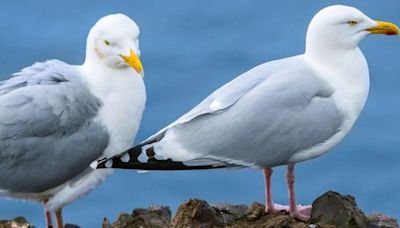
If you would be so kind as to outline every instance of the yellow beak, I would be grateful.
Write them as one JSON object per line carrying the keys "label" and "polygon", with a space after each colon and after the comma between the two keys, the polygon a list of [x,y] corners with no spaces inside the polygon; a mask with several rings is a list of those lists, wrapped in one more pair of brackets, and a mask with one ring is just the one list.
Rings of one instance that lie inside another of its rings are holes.
{"label": "yellow beak", "polygon": [[375,21],[379,24],[378,25],[367,29],[366,31],[368,31],[372,34],[379,34],[394,35],[398,35],[400,34],[400,30],[398,26],[392,23],[388,22],[380,21]]}
{"label": "yellow beak", "polygon": [[134,52],[131,48],[130,51],[130,56],[128,56],[120,55],[123,60],[131,67],[137,71],[143,78],[143,67],[141,62],[139,58]]}

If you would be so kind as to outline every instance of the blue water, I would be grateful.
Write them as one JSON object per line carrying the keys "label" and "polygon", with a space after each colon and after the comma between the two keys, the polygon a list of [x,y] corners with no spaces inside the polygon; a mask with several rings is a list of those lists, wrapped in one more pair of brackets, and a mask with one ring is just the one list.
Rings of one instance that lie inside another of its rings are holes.
{"label": "blue water", "polygon": [[[304,46],[305,32],[309,21],[316,12],[325,6],[341,3],[355,6],[373,18],[400,23],[400,2],[396,0],[374,1],[334,1],[286,0],[276,1],[254,0],[250,1],[236,0],[203,0],[167,1],[163,0],[129,1],[50,1],[40,0],[19,2],[3,0],[0,9],[0,79],[7,79],[11,74],[36,61],[57,58],[72,64],[81,64],[84,58],[85,42],[88,30],[100,17],[111,13],[122,12],[133,18],[141,28],[141,52],[146,74],[145,80],[148,92],[148,102],[137,141],[142,140],[181,115],[221,85],[254,66],[263,62],[302,53]],[[371,88],[369,100],[359,120],[344,141],[323,157],[297,165],[297,194],[299,203],[309,203],[328,189],[355,196],[361,208],[368,213],[380,211],[399,218],[400,188],[400,106],[398,100],[400,96],[400,37],[369,36],[361,46],[368,60],[371,73]],[[212,202],[250,203],[254,201],[263,202],[264,192],[261,171],[245,169],[236,171],[158,172],[140,174],[130,171],[118,171],[93,192],[64,209],[65,221],[87,227],[99,227],[104,216],[114,220],[119,212],[156,204],[170,205],[173,210],[185,199],[193,197],[202,198]],[[39,204],[0,199],[0,218],[9,218],[22,215],[39,227],[43,226],[42,208]],[[287,196],[283,168],[278,168],[273,178],[274,201],[286,204]]]}

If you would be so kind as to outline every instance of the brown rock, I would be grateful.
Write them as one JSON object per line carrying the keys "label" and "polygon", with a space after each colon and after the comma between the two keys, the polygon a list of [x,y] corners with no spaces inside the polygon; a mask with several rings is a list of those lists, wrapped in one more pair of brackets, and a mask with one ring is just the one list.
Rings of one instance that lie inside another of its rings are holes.
{"label": "brown rock", "polygon": [[65,223],[64,228],[80,228],[80,226],[73,224],[66,224]]}
{"label": "brown rock", "polygon": [[313,206],[311,214],[311,222],[320,224],[333,225],[339,228],[360,228],[367,227],[367,219],[363,212],[358,208],[355,199],[351,196],[343,196],[338,193],[330,191],[322,195],[315,200],[312,206]]}
{"label": "brown rock", "polygon": [[367,223],[368,223],[367,227],[370,228],[399,228],[399,224],[398,224],[396,219],[385,215],[380,213],[374,213],[376,214],[372,214],[367,217]]}
{"label": "brown rock", "polygon": [[217,204],[213,206],[222,216],[225,224],[229,224],[234,222],[236,220],[243,217],[247,211],[248,210],[248,206],[246,205],[241,205],[223,204]]}
{"label": "brown rock", "polygon": [[172,228],[181,228],[194,227],[199,228],[220,227],[224,227],[224,221],[222,215],[214,208],[209,205],[206,201],[195,199],[191,199],[180,205],[172,222]]}
{"label": "brown rock", "polygon": [[[128,227],[128,224],[133,223],[132,219],[131,218],[130,214],[126,213],[121,213],[118,217],[116,221],[111,225],[109,225],[113,228],[117,228]],[[107,227],[107,223],[103,220],[103,228],[108,228],[110,227]]]}
{"label": "brown rock", "polygon": [[23,217],[17,217],[11,220],[0,220],[0,228],[35,228],[34,226],[29,224],[27,220]]}
{"label": "brown rock", "polygon": [[103,220],[102,224],[102,228],[112,228],[111,224],[110,223],[110,222],[107,217],[104,217]]}
{"label": "brown rock", "polygon": [[138,227],[147,228],[159,228],[170,227],[171,216],[171,212],[168,207],[158,206],[152,206],[147,209],[134,209],[131,215],[124,213],[120,214],[116,222],[111,225],[112,228],[134,228]]}
{"label": "brown rock", "polygon": [[[235,228],[256,228],[260,227],[271,228],[359,228],[400,228],[396,219],[380,214],[374,214],[366,217],[362,211],[358,208],[354,199],[352,196],[343,196],[334,192],[328,192],[317,198],[314,202],[310,221],[306,223],[292,218],[285,211],[275,214],[266,213],[264,205],[255,202],[249,207],[245,205],[218,204],[214,206],[210,206],[206,201],[195,199],[189,200],[180,205],[171,224],[171,212],[168,207],[158,206],[153,206],[146,209],[135,209],[131,214],[125,213],[120,214],[117,220],[111,224],[107,218],[103,219],[102,228],[162,228],[166,227],[181,228],[193,227],[198,228],[220,227]],[[0,220],[0,228],[34,228],[34,226],[30,225],[24,217],[18,217],[12,220]],[[79,226],[68,224],[64,228],[79,228]]]}
{"label": "brown rock", "polygon": [[273,228],[277,227],[298,228],[305,228],[309,226],[301,221],[298,221],[290,217],[286,212],[282,212],[277,214],[269,214],[265,212],[265,206],[261,204],[254,202],[251,206],[241,218],[236,219],[233,223],[227,224],[226,228],[227,227],[238,228],[243,227],[256,228],[260,227]]}

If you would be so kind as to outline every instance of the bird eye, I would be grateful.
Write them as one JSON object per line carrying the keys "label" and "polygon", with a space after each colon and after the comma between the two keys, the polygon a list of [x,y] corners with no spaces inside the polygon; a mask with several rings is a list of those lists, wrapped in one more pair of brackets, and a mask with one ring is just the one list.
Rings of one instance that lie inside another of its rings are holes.
{"label": "bird eye", "polygon": [[110,46],[111,44],[108,40],[104,40],[104,42],[106,46]]}
{"label": "bird eye", "polygon": [[348,23],[350,26],[354,26],[358,24],[358,22],[356,21],[348,21]]}

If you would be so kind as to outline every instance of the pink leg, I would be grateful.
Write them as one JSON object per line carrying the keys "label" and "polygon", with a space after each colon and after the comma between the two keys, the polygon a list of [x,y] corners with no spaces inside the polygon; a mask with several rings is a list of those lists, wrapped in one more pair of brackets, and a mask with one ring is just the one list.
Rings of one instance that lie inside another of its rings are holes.
{"label": "pink leg", "polygon": [[295,195],[294,184],[295,180],[294,171],[294,164],[290,164],[288,165],[287,174],[287,180],[289,196],[289,212],[291,216],[300,220],[304,221],[308,221],[310,217],[311,211],[311,206],[297,206],[296,204]]}
{"label": "pink leg", "polygon": [[47,200],[44,200],[43,203],[44,208],[45,212],[46,224],[46,228],[53,228],[52,221],[51,213],[48,211],[47,211],[46,207],[45,203],[46,205]]}
{"label": "pink leg", "polygon": [[266,212],[275,213],[276,213],[283,210],[284,211],[288,211],[289,208],[290,207],[277,204],[273,204],[272,198],[271,181],[271,177],[273,172],[272,168],[264,168],[263,171],[265,182],[265,188],[266,208]]}
{"label": "pink leg", "polygon": [[63,223],[62,212],[62,208],[55,210],[56,219],[57,223],[57,228],[62,228],[64,227]]}
{"label": "pink leg", "polygon": [[276,211],[272,202],[272,198],[271,183],[271,178],[273,171],[271,168],[264,168],[263,171],[265,182],[265,191],[266,207],[266,211],[269,212],[275,213]]}

